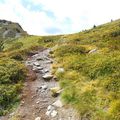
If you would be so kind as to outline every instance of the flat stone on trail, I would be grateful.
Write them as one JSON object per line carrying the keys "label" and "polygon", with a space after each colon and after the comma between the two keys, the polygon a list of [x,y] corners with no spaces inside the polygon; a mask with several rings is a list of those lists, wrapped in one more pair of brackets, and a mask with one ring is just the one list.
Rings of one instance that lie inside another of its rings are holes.
{"label": "flat stone on trail", "polygon": [[40,102],[41,101],[37,101],[36,104],[39,104]]}
{"label": "flat stone on trail", "polygon": [[41,60],[45,60],[43,58],[39,57],[40,58],[36,58],[36,60],[40,61]]}
{"label": "flat stone on trail", "polygon": [[42,70],[44,68],[39,66],[37,68],[38,70]]}
{"label": "flat stone on trail", "polygon": [[42,85],[40,88],[40,89],[45,90],[49,87],[46,85]]}
{"label": "flat stone on trail", "polygon": [[41,65],[37,62],[32,63],[36,66],[40,66]]}
{"label": "flat stone on trail", "polygon": [[41,117],[37,117],[37,118],[34,119],[36,120],[41,120]]}
{"label": "flat stone on trail", "polygon": [[51,117],[56,117],[57,113],[58,114],[56,110],[53,110],[51,113]]}
{"label": "flat stone on trail", "polygon": [[49,74],[46,74],[42,76],[45,80],[49,80],[53,78],[53,75]]}
{"label": "flat stone on trail", "polygon": [[50,111],[54,109],[55,108],[51,105],[50,104],[47,108],[48,111]]}
{"label": "flat stone on trail", "polygon": [[46,115],[49,116],[50,116],[52,112],[53,112],[55,108],[51,105],[50,104],[47,108],[47,110]]}
{"label": "flat stone on trail", "polygon": [[47,111],[45,114],[48,116],[50,116],[51,111]]}
{"label": "flat stone on trail", "polygon": [[62,100],[57,100],[57,101],[52,104],[52,105],[56,107],[61,107],[59,108],[63,107],[63,105],[61,101]]}

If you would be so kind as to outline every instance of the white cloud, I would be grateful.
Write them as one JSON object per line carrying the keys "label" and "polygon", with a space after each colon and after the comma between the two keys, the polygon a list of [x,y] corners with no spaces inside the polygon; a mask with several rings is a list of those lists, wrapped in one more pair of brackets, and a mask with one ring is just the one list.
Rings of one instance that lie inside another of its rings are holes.
{"label": "white cloud", "polygon": [[[30,5],[27,5],[26,9],[21,3],[21,0],[5,0],[5,2],[4,3],[0,3],[0,11],[2,11],[0,14],[0,18],[18,22],[21,24],[24,29],[28,31],[28,33],[33,34],[41,35],[42,34],[49,34],[49,32],[45,31],[49,28],[56,28],[63,33],[68,33],[80,31],[80,30],[92,27],[95,23],[97,25],[105,22],[109,22],[112,19],[118,19],[120,16],[119,17],[120,6],[119,8],[120,1],[118,0],[32,0],[30,1],[37,5],[42,5],[42,11],[32,11],[28,8],[30,8]],[[46,11],[50,11],[50,12],[54,13],[55,17],[56,18],[52,18],[46,14]],[[69,20],[68,22],[66,21]],[[29,1],[31,0],[27,0]]]}

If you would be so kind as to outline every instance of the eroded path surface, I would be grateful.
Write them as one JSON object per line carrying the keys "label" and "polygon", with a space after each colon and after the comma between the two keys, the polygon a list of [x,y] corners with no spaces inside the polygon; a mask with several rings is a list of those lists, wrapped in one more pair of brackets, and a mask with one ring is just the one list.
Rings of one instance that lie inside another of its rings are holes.
{"label": "eroded path surface", "polygon": [[[51,66],[53,62],[49,55],[50,49],[45,49],[47,50],[40,51],[34,55],[29,58],[28,59],[25,64],[28,66],[30,72],[28,76],[29,76],[25,83],[25,86],[23,90],[21,100],[22,98],[21,103],[19,107],[15,112],[10,115],[9,114],[9,118],[1,118],[1,120],[14,120],[13,118],[17,118],[15,120],[79,120],[76,116],[73,110],[74,109],[69,108],[65,106],[61,103],[60,96],[54,97],[52,97],[50,89],[55,87],[59,87],[58,83],[54,80],[54,76],[52,76],[51,71]],[[32,79],[31,81],[29,77],[33,78]],[[33,80],[34,79],[36,80]]]}

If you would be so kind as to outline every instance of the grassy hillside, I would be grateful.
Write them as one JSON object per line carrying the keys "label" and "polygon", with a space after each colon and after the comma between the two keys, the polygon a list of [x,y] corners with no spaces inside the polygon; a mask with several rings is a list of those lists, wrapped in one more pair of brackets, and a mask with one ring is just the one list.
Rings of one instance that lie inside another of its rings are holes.
{"label": "grassy hillside", "polygon": [[113,22],[103,25],[97,27],[90,30],[86,30],[82,32],[75,34],[68,35],[64,36],[64,44],[60,45],[59,45],[58,49],[54,52],[54,55],[58,63],[58,64],[54,65],[54,69],[59,66],[65,68],[65,73],[63,74],[56,74],[58,77],[60,81],[61,86],[64,88],[64,92],[62,95],[63,100],[67,103],[72,105],[77,109],[79,114],[84,118],[87,118],[91,120],[119,120],[120,118],[120,20],[116,20],[118,21]]}
{"label": "grassy hillside", "polygon": [[[14,40],[8,41],[3,45],[5,46],[4,51],[0,53],[0,67],[6,66],[0,70],[0,91],[1,93],[5,91],[11,91],[10,94],[6,93],[1,95],[0,96],[0,108],[1,112],[0,114],[4,114],[10,107],[7,99],[11,94],[14,95],[13,92],[18,95],[19,91],[15,88],[21,88],[20,83],[24,80],[26,71],[21,61],[21,60],[25,59],[29,52],[35,49],[39,49],[41,47],[52,47],[55,49],[51,55],[57,61],[53,65],[53,73],[57,76],[61,86],[64,90],[62,97],[64,102],[73,106],[78,112],[82,118],[87,118],[91,120],[120,120],[120,70],[119,72],[120,66],[120,20],[118,20],[113,22],[102,25],[89,30],[85,30],[79,33],[67,35],[55,36],[32,36],[24,37]],[[58,67],[63,67],[66,71],[63,73],[57,73],[56,71]],[[19,98],[11,97],[9,103],[14,103],[12,102],[19,100]],[[22,67],[19,67],[9,69],[12,64],[18,65]],[[17,69],[17,71],[22,71],[22,74],[18,75],[19,74],[12,72]],[[15,86],[13,87],[5,87],[8,86]],[[8,68],[10,72],[6,72],[7,71]],[[8,77],[2,77],[3,75]],[[20,87],[14,87],[19,85]],[[6,58],[7,62],[4,60]],[[14,77],[9,77],[12,75]]]}

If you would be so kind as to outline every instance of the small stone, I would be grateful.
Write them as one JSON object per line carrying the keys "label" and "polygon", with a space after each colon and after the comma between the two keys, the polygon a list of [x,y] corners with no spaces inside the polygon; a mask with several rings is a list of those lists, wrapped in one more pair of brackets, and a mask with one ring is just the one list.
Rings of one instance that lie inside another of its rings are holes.
{"label": "small stone", "polygon": [[46,115],[49,116],[50,116],[51,112],[55,109],[52,105],[49,105],[47,108],[47,110]]}
{"label": "small stone", "polygon": [[42,58],[37,58],[36,60],[40,61],[44,59]]}
{"label": "small stone", "polygon": [[37,62],[32,63],[36,66],[40,66],[41,65]]}
{"label": "small stone", "polygon": [[9,116],[13,116],[15,113],[14,112],[9,115]]}
{"label": "small stone", "polygon": [[61,87],[52,87],[54,88],[50,88],[51,93],[52,91],[52,96],[55,97],[56,97],[61,93],[60,88]]}
{"label": "small stone", "polygon": [[54,62],[51,60],[46,62],[48,64],[50,64]]}
{"label": "small stone", "polygon": [[39,104],[40,102],[41,101],[37,101],[36,104]]}
{"label": "small stone", "polygon": [[45,114],[48,116],[50,116],[51,111],[47,111]]}
{"label": "small stone", "polygon": [[47,69],[44,70],[45,74],[46,73],[50,71]]}
{"label": "small stone", "polygon": [[22,100],[20,106],[23,106],[25,102],[23,101]]}
{"label": "small stone", "polygon": [[34,119],[36,120],[41,120],[41,117],[37,117],[37,118]]}
{"label": "small stone", "polygon": [[47,108],[48,111],[51,111],[53,108],[52,104],[51,106],[50,104]]}
{"label": "small stone", "polygon": [[38,70],[42,70],[44,68],[39,66],[37,68]]}
{"label": "small stone", "polygon": [[97,52],[97,49],[93,49],[89,51],[89,55],[91,53],[93,53]]}
{"label": "small stone", "polygon": [[32,107],[35,107],[35,105],[32,105]]}
{"label": "small stone", "polygon": [[56,110],[53,110],[51,113],[51,117],[56,117],[57,113],[58,114]]}
{"label": "small stone", "polygon": [[42,87],[41,85],[41,89],[45,90],[49,87],[47,85],[43,85]]}
{"label": "small stone", "polygon": [[53,78],[53,75],[49,74],[44,74],[46,75],[42,76],[45,80],[49,80]]}
{"label": "small stone", "polygon": [[63,107],[63,105],[61,101],[62,100],[57,100],[57,101],[52,104],[52,105],[56,107],[61,107],[59,108]]}
{"label": "small stone", "polygon": [[59,73],[64,73],[64,68],[58,68],[56,72]]}
{"label": "small stone", "polygon": [[23,118],[25,118],[27,116],[24,114],[20,116]]}

